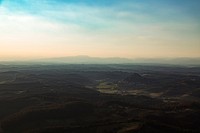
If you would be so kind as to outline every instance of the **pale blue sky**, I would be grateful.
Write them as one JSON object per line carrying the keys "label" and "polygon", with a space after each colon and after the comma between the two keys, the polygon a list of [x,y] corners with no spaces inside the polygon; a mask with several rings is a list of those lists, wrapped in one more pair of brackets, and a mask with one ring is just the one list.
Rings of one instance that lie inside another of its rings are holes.
{"label": "pale blue sky", "polygon": [[0,59],[13,58],[33,58],[54,57],[65,56],[84,55],[104,57],[148,58],[149,57],[153,58],[170,57],[200,57],[200,0],[0,0]]}

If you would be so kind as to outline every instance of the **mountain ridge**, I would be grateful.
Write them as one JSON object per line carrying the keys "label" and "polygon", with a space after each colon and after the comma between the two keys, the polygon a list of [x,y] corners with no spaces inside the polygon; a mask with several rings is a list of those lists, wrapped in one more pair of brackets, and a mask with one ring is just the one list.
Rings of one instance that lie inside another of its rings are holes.
{"label": "mountain ridge", "polygon": [[185,65],[200,65],[200,58],[196,57],[196,58],[185,57],[179,58],[135,58],[135,59],[119,57],[92,57],[84,55],[80,55],[82,56],[71,56],[61,57],[51,58],[41,59],[41,61],[53,62],[62,63],[67,63],[84,64],[126,64],[124,63],[131,64],[135,63],[150,64],[164,64]]}
{"label": "mountain ridge", "polygon": [[81,55],[77,56],[70,56],[62,57],[44,58],[37,59],[23,60],[16,60],[0,61],[0,63],[39,63],[47,63],[66,64],[152,64],[150,65],[154,64],[173,65],[191,65],[189,66],[196,65],[200,66],[200,56],[199,58],[197,57],[194,58],[190,57],[172,58],[132,58],[114,57],[92,57],[85,55]]}

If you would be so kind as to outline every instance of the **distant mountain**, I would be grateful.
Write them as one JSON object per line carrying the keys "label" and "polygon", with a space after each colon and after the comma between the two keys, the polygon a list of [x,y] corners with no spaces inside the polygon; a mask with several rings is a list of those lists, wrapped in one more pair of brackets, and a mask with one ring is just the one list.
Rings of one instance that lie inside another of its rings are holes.
{"label": "distant mountain", "polygon": [[6,61],[0,61],[1,64],[14,64],[12,63],[19,64],[35,63],[42,64],[40,63],[45,64],[45,63],[50,64],[54,63],[61,64],[132,64],[151,65],[156,65],[154,64],[161,65],[176,65],[195,66],[200,66],[200,58],[135,58],[135,59],[116,57],[110,57],[106,58],[100,57],[80,56],[68,56],[66,57],[48,58],[39,59],[31,60],[16,60],[10,61],[12,60]]}
{"label": "distant mountain", "polygon": [[143,63],[152,64],[150,63],[155,64],[155,63],[158,64],[164,64],[179,65],[200,65],[200,56],[199,58],[195,57],[197,58],[181,57],[183,58],[138,58],[133,61],[136,63]]}
{"label": "distant mountain", "polygon": [[135,64],[133,63],[142,64],[162,64],[179,65],[200,65],[200,58],[140,58],[132,59],[116,57],[112,57],[106,58],[98,57],[80,56],[67,56],[69,57],[64,57],[52,58],[42,59],[38,61],[53,63],[62,63],[79,64],[123,64],[128,63]]}
{"label": "distant mountain", "polygon": [[103,58],[97,57],[81,56],[69,56],[67,57],[52,58],[39,60],[42,61],[49,62],[60,63],[64,63],[79,64],[117,64],[130,63],[134,63],[134,61],[132,59],[122,58],[115,57],[111,58]]}

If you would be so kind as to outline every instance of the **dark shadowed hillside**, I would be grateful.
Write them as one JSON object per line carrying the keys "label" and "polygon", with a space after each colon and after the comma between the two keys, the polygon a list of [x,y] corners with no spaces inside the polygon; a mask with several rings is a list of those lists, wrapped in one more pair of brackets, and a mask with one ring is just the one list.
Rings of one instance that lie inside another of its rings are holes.
{"label": "dark shadowed hillside", "polygon": [[200,99],[199,95],[200,89],[200,72],[198,67],[160,66],[124,65],[83,65],[32,65],[28,66],[21,65],[17,65],[10,67],[10,65],[1,65],[0,82],[0,118],[1,128],[0,132],[5,133],[94,133],[147,133],[151,132],[158,133],[195,133],[200,132],[199,124],[200,122]]}

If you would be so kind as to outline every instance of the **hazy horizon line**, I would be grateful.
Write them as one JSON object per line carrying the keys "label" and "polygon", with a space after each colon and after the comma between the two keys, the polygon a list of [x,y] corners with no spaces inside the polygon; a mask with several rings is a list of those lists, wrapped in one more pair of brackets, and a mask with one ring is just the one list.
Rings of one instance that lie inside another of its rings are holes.
{"label": "hazy horizon line", "polygon": [[21,59],[15,60],[1,60],[0,58],[0,63],[21,63],[25,64],[32,63],[36,63],[43,64],[41,63],[54,64],[95,64],[154,64],[173,65],[200,65],[200,57],[157,57],[151,58],[153,57],[145,58],[134,58],[116,57],[96,57],[85,55],[79,55],[75,56],[67,56],[59,57],[43,58],[20,60]]}
{"label": "hazy horizon line", "polygon": [[77,57],[93,58],[108,59],[116,58],[123,59],[135,60],[142,59],[200,59],[200,57],[188,57],[190,56],[186,57],[188,56],[176,57],[125,57],[121,56],[123,57],[117,56],[106,56],[108,57],[97,56],[81,55],[72,55],[68,56],[60,56],[44,57],[28,58],[22,57],[13,58],[15,57],[9,57],[1,58],[0,56],[0,61],[24,61],[39,60],[52,59],[67,58],[75,57],[79,58]]}

